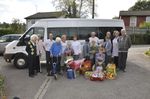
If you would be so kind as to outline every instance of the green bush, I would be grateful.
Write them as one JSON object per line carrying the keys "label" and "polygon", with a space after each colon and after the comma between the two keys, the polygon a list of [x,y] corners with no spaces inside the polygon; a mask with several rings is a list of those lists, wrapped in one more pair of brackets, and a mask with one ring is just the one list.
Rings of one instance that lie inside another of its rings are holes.
{"label": "green bush", "polygon": [[14,34],[14,32],[10,29],[0,29],[0,36],[8,34]]}
{"label": "green bush", "polygon": [[150,44],[150,32],[148,32],[144,34],[132,34],[130,35],[132,42],[132,44]]}
{"label": "green bush", "polygon": [[150,44],[150,31],[147,31],[144,36],[146,37],[144,37],[147,44]]}
{"label": "green bush", "polygon": [[148,51],[146,51],[145,54],[149,56],[150,56],[150,50]]}

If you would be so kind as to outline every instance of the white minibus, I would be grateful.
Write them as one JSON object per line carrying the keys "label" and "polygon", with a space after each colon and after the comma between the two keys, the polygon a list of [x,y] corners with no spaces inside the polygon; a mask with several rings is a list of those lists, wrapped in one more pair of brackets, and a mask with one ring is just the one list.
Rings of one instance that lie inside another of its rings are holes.
{"label": "white minibus", "polygon": [[44,42],[47,38],[48,40],[48,36],[50,32],[52,32],[54,36],[54,37],[58,35],[61,36],[62,34],[66,34],[68,40],[71,40],[73,35],[75,34],[77,35],[79,40],[84,40],[89,37],[91,32],[96,32],[97,36],[101,39],[103,39],[105,35],[106,32],[109,31],[111,32],[115,30],[119,30],[119,31],[123,28],[125,28],[123,20],[117,19],[79,19],[81,18],[75,19],[69,19],[65,18],[67,19],[42,19],[38,21],[29,28],[19,39],[20,40],[16,40],[10,43],[5,47],[4,58],[6,61],[7,62],[12,62],[12,59],[15,66],[20,69],[26,68],[28,64],[27,61],[27,53],[25,50],[26,46],[26,42],[30,39],[29,38],[32,34],[36,34],[44,37]]}

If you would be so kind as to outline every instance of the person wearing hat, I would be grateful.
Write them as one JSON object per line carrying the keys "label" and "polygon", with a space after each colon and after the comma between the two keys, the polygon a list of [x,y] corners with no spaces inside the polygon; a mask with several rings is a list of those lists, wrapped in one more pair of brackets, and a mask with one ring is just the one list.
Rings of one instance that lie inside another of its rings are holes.
{"label": "person wearing hat", "polygon": [[[56,63],[56,73],[62,74],[61,73],[61,68],[60,64],[61,58],[62,49],[61,38],[60,37],[56,37],[56,39],[54,43],[52,45],[51,50],[50,48],[51,57],[53,57],[53,63]],[[53,68],[53,67],[54,66],[50,67]]]}
{"label": "person wearing hat", "polygon": [[29,77],[34,77],[34,76],[36,72],[36,58],[37,54],[36,50],[37,52],[36,47],[36,43],[38,39],[38,36],[34,34],[30,37],[30,41],[27,43],[26,47],[26,51],[28,54],[28,62],[29,66],[28,64],[29,73]]}

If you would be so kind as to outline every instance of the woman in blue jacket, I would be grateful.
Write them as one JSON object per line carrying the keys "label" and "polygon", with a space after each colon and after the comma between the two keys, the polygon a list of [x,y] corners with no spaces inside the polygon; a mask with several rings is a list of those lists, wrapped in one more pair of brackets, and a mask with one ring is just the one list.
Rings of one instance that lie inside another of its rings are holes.
{"label": "woman in blue jacket", "polygon": [[[61,73],[61,68],[60,64],[62,51],[61,38],[60,37],[56,37],[56,41],[52,44],[52,46],[50,50],[51,55],[53,58],[53,63],[56,63],[56,73],[62,74]],[[51,67],[53,68],[53,66]],[[53,70],[54,69],[52,69],[52,70]]]}

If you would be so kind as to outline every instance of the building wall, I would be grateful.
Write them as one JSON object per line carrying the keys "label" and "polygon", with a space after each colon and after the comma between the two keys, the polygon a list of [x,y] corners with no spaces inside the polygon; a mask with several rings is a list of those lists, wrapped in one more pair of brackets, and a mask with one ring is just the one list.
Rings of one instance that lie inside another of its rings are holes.
{"label": "building wall", "polygon": [[[130,22],[130,18],[134,16],[121,16],[121,19],[123,19],[126,27],[131,27],[130,24],[131,26]],[[140,24],[146,21],[146,16],[137,16],[137,18],[136,27],[140,27]]]}
{"label": "building wall", "polygon": [[130,17],[126,16],[121,16],[121,19],[125,20],[124,21],[125,26],[128,27],[129,27],[130,23]]}
{"label": "building wall", "polygon": [[138,16],[137,19],[137,27],[140,27],[140,24],[144,23],[146,20],[146,16]]}

